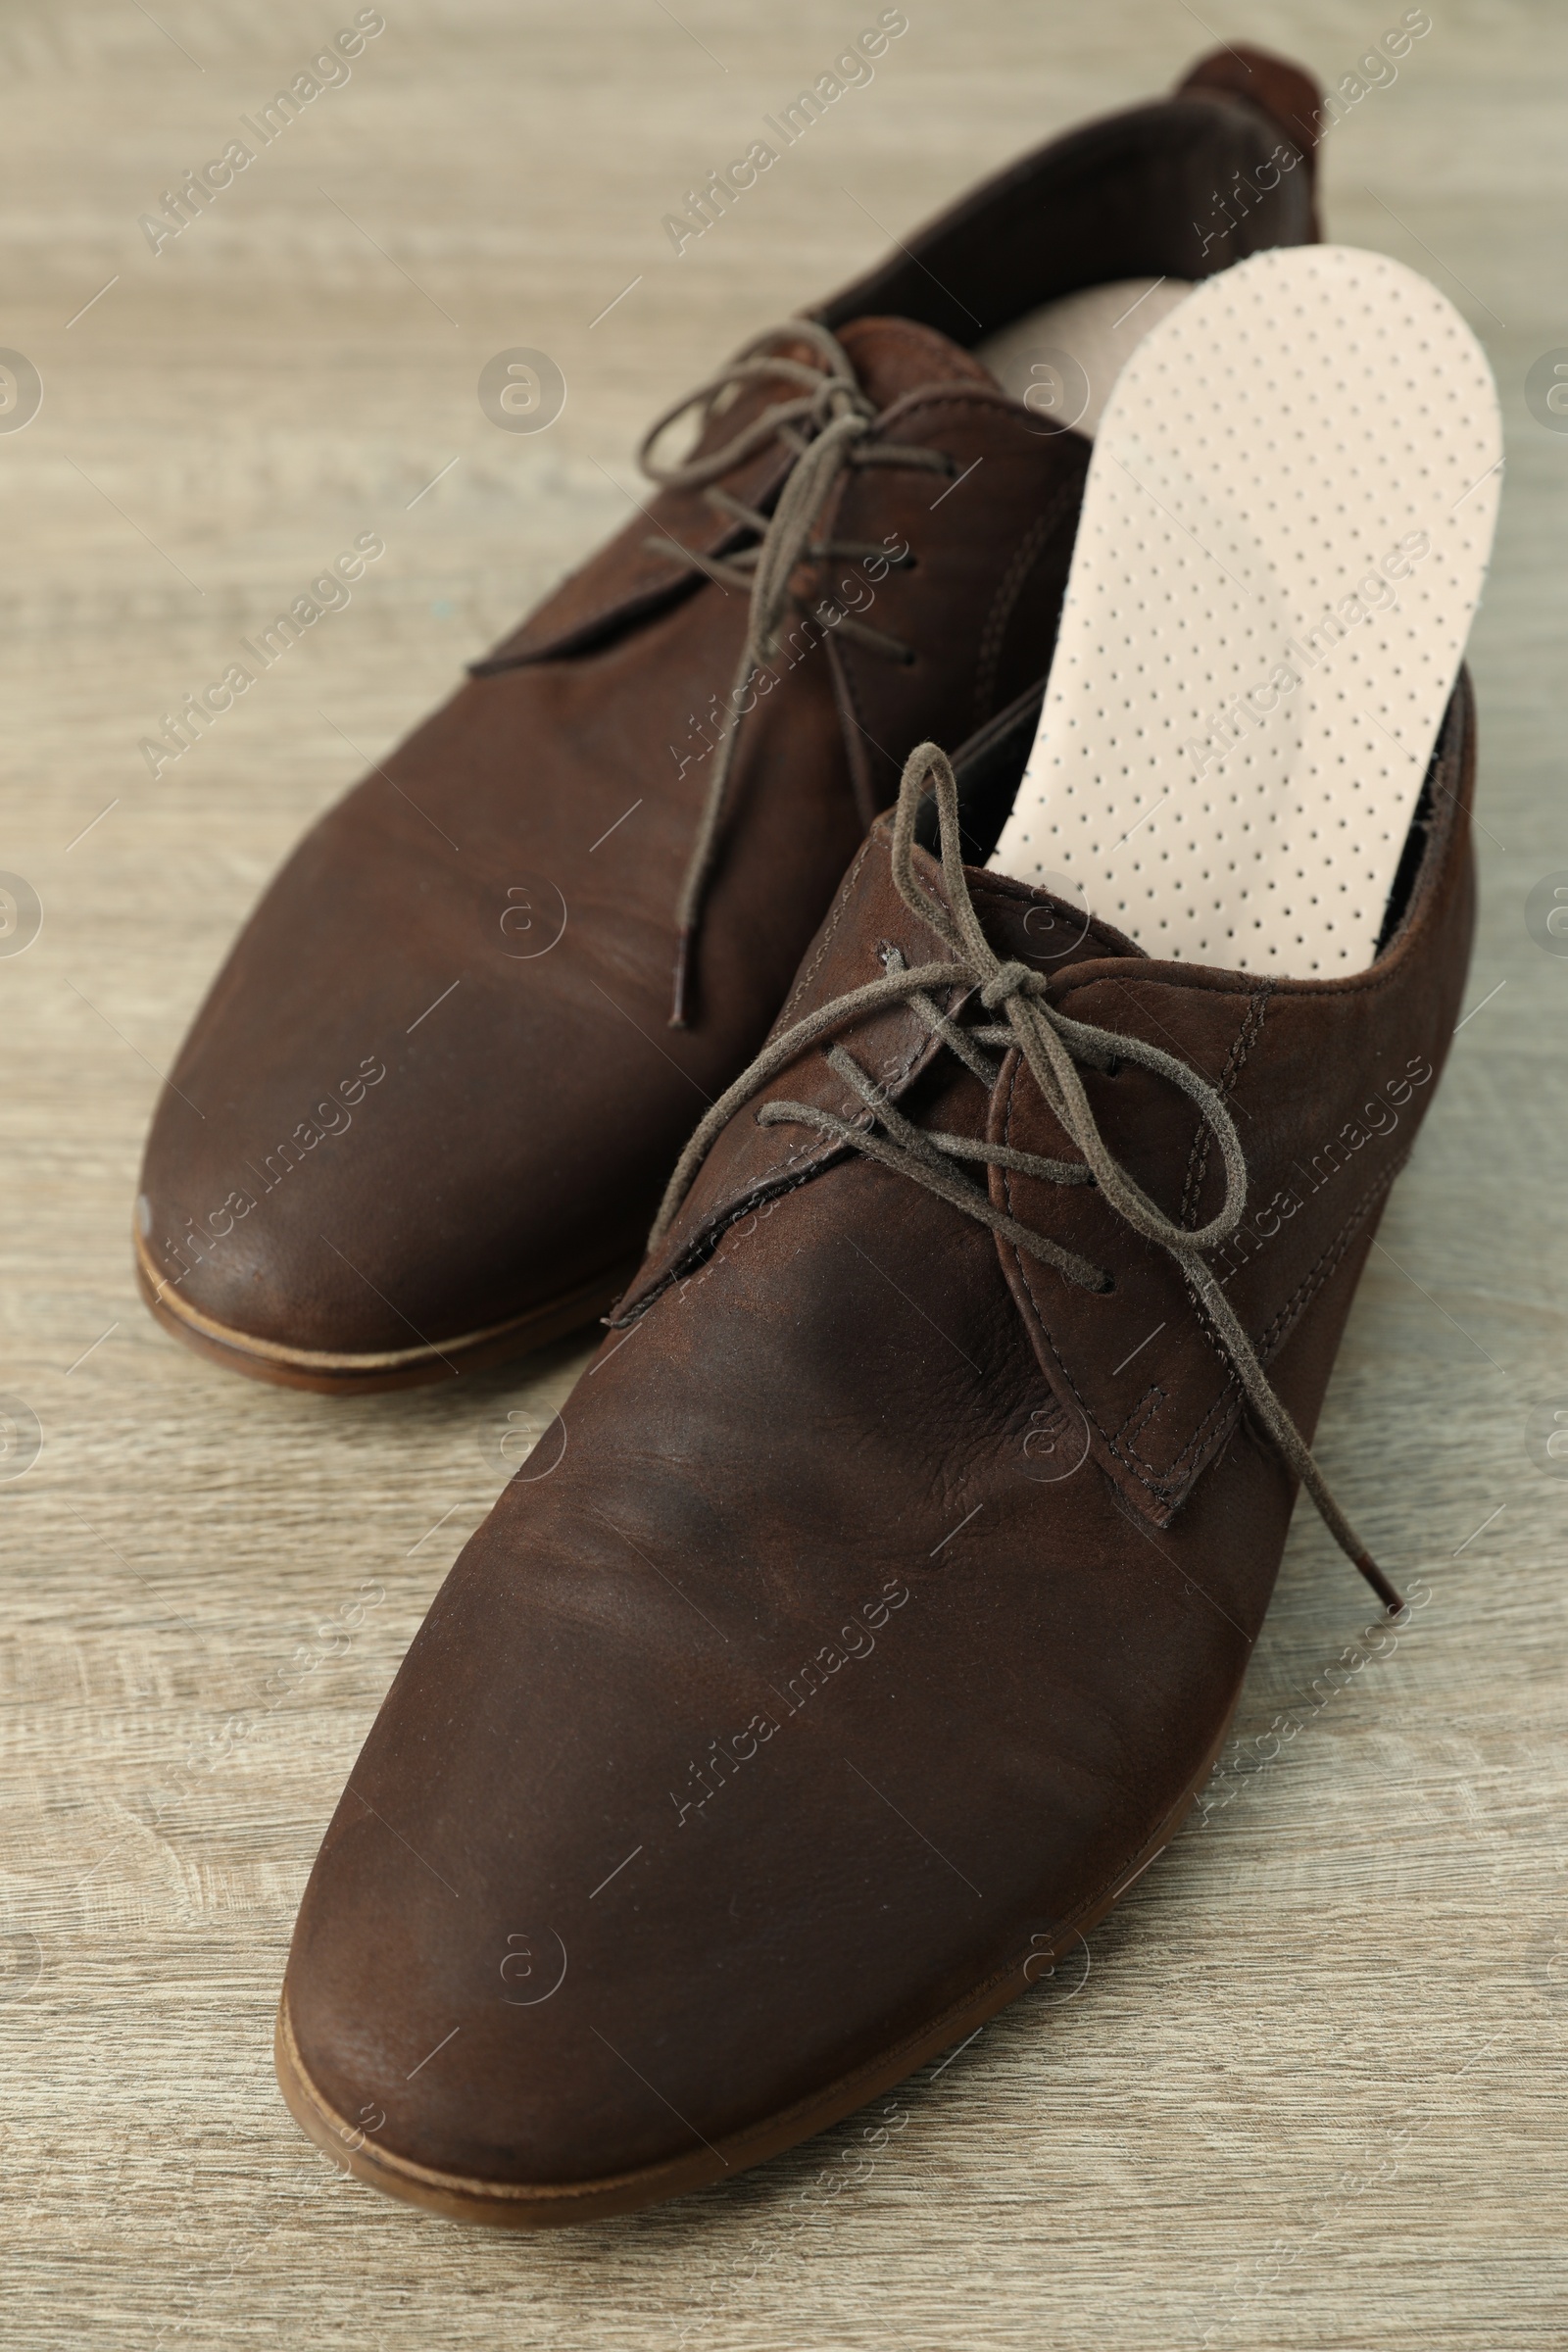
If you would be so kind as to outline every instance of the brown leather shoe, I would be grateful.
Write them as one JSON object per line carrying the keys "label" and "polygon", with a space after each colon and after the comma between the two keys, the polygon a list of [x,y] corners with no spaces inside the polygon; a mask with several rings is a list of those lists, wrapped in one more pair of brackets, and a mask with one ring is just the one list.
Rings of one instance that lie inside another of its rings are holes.
{"label": "brown leather shoe", "polygon": [[1394,1601],[1306,1453],[1358,1273],[1452,1036],[1472,933],[1473,705],[1459,675],[1373,964],[1346,977],[1298,979],[1159,960],[1037,887],[962,867],[945,762],[929,757],[946,808],[942,869],[912,840],[926,760],[915,754],[894,822],[878,819],[820,931],[772,1042],[700,1131],[673,1181],[659,1239],[538,1474],[514,1479],[453,1571],[397,1678],[328,1833],[302,1904],[277,2030],[280,2082],[302,2127],[378,2187],[445,2214],[514,2228],[596,2218],[726,2177],[835,2121],[980,2025],[1093,1924],[1172,1836],[1220,1744],[1272,1588],[1300,1474],[1344,1545]]}
{"label": "brown leather shoe", "polygon": [[482,662],[460,692],[309,833],[252,916],[183,1047],[152,1126],[135,1218],[138,1277],[159,1320],[219,1362],[285,1384],[345,1393],[435,1379],[542,1342],[600,1313],[627,1278],[692,1117],[755,1054],[848,861],[921,736],[958,742],[1015,702],[1048,669],[1088,453],[1084,437],[1006,392],[969,350],[1054,299],[1103,280],[1202,277],[1259,248],[1312,237],[1312,84],[1288,66],[1232,50],[1199,67],[1177,96],[1082,128],[1009,167],[817,313],[759,340],[698,396],[699,441],[641,514]]}

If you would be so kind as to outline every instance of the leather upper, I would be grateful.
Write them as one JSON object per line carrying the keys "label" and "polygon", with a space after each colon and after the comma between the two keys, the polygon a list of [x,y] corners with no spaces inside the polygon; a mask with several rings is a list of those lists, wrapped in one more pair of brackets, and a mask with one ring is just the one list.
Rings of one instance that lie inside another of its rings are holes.
{"label": "leather upper", "polygon": [[[250,1336],[322,1349],[393,1348],[488,1327],[637,1253],[663,1180],[695,1116],[756,1050],[868,819],[895,793],[903,757],[933,728],[958,739],[1026,687],[1054,637],[1089,451],[1078,435],[1039,435],[1025,411],[931,332],[893,320],[846,329],[845,343],[873,398],[888,394],[874,437],[945,453],[952,474],[870,466],[844,480],[823,529],[842,541],[912,551],[912,566],[833,566],[870,623],[912,651],[907,662],[803,622],[738,733],[729,825],[704,926],[694,1028],[667,1029],[674,908],[713,752],[714,699],[726,693],[741,651],[747,601],[642,546],[657,531],[641,516],[307,836],[253,914],[181,1052],[151,1135],[142,1188],[151,1204],[150,1246],[184,1302]],[[729,534],[698,529],[690,494],[667,492],[652,508],[662,527],[709,553]],[[345,1126],[330,1098],[367,1058],[387,1072]],[[767,495],[756,466],[736,472],[738,495]]]}
{"label": "leather upper", "polygon": [[[714,2179],[835,2084],[842,2112],[984,1986],[1024,1989],[1031,1954],[1056,1947],[1164,1837],[1221,1736],[1273,1587],[1295,1482],[1244,1413],[1193,1302],[1092,1190],[1007,1180],[1018,1215],[1104,1264],[1116,1289],[1084,1293],[905,1177],[803,1130],[757,1123],[766,1100],[847,1102],[815,1045],[733,1116],[547,1447],[514,1478],[447,1579],[370,1734],[306,1890],[286,1985],[287,2011],[309,2078],[338,2115],[371,2111],[387,2157],[514,2187],[602,2180],[708,2148]],[[1473,713],[1460,680],[1414,835],[1420,854],[1376,964],[1351,979],[1278,981],[1154,961],[1102,931],[1051,959],[1063,909],[1028,885],[970,876],[996,953],[1059,964],[1059,999],[1109,1029],[1157,1039],[1221,1089],[1245,1140],[1250,1199],[1228,1287],[1289,1410],[1309,1435],[1385,1194],[1430,1101],[1454,1023],[1471,942]],[[848,1022],[842,1040],[918,1125],[1062,1150],[1030,1078],[1010,1056],[989,1089],[900,1011]],[[1163,1103],[1127,1063],[1086,1076],[1104,1138],[1168,1211],[1201,1222],[1216,1186],[1184,1097]],[[790,1016],[878,973],[888,942],[931,959],[887,873],[886,825],[877,826],[808,954]],[[1397,1500],[1379,1494],[1372,1508],[1397,1554]]]}
{"label": "leather upper", "polygon": [[[1183,1057],[1218,1088],[1241,1131],[1249,1164],[1250,1207],[1239,1233],[1217,1252],[1216,1267],[1265,1364],[1278,1353],[1386,1197],[1407,1154],[1456,1020],[1467,956],[1455,954],[1435,985],[1408,919],[1373,966],[1327,982],[1296,981],[1154,960],[1105,923],[1080,921],[1046,894],[998,874],[979,875],[973,890],[998,952],[1061,975],[1053,1000],[1076,1020],[1165,1047],[1180,1039]],[[1241,1389],[1168,1252],[1131,1233],[1093,1188],[1063,1192],[1034,1177],[994,1169],[991,1188],[996,1204],[1113,1273],[1114,1289],[1100,1295],[1065,1284],[1005,1242],[998,1248],[1035,1350],[1065,1413],[1084,1423],[1097,1459],[1131,1504],[1163,1525],[1237,1426]],[[737,1118],[719,1139],[674,1225],[616,1312],[625,1323],[701,1261],[729,1224],[844,1157],[844,1148],[809,1131]],[[1224,1193],[1218,1154],[1189,1102],[1150,1069],[1130,1060],[1111,1073],[1083,1072],[1092,1110],[1115,1156],[1157,1198],[1181,1189],[1166,1204],[1195,1229],[1218,1211]],[[912,967],[951,953],[905,906],[891,879],[889,819],[874,827],[778,1020],[780,1029],[876,974],[891,943]],[[902,1004],[864,1020],[845,1042],[897,1104],[944,1054],[926,1024]],[[984,1132],[1009,1146],[1048,1157],[1072,1156],[1072,1147],[1014,1051],[1005,1060]],[[1467,680],[1451,701],[1428,789],[1439,826],[1451,822],[1473,723]],[[864,1124],[864,1107],[819,1054],[771,1081],[757,1100],[809,1100]],[[1429,853],[1416,889],[1449,894],[1431,918],[1454,939],[1469,939],[1468,869],[1442,870]]]}
{"label": "leather upper", "polygon": [[[263,897],[192,1026],[153,1119],[137,1206],[144,1270],[158,1297],[235,1342],[352,1363],[437,1351],[612,1284],[636,1257],[663,1182],[693,1119],[756,1051],[849,860],[920,737],[956,744],[993,718],[1048,668],[1089,453],[1080,435],[1047,430],[958,346],[1055,293],[1145,270],[1203,275],[1258,246],[1310,234],[1310,153],[1283,137],[1274,82],[1286,70],[1247,52],[1251,96],[1201,85],[1055,140],[986,183],[816,315],[831,322],[878,415],[873,438],[942,453],[946,472],[865,466],[843,476],[821,520],[821,537],[910,553],[913,564],[805,565],[796,581],[804,607],[852,606],[904,651],[895,658],[808,618],[792,634],[742,723],[697,956],[694,1025],[667,1028],[676,903],[744,635],[747,599],[689,564],[732,554],[748,533],[694,490],[666,488],[481,662],[461,689],[312,829]],[[792,462],[776,441],[737,466],[720,486],[765,514]],[[1215,233],[1193,225],[1240,173],[1250,192]]]}

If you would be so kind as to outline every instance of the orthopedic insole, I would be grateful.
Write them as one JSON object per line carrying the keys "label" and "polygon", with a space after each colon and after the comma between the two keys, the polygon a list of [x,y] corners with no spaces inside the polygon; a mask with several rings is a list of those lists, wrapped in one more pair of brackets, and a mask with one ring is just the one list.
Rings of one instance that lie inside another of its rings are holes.
{"label": "orthopedic insole", "polygon": [[1011,396],[1054,427],[1075,429],[1091,440],[1097,432],[1114,381],[1139,341],[1193,290],[1189,281],[1168,277],[1116,281],[1082,289],[1034,311],[978,344],[974,352]]}
{"label": "orthopedic insole", "polygon": [[1462,318],[1431,283],[1383,256],[1339,246],[1269,250],[1203,283],[1150,330],[1116,379],[1095,444],[1053,666],[1030,761],[991,864],[1080,899],[1156,956],[1304,977],[1357,971],[1373,961],[1397,865],[1485,577],[1500,488],[1500,417],[1487,360]]}

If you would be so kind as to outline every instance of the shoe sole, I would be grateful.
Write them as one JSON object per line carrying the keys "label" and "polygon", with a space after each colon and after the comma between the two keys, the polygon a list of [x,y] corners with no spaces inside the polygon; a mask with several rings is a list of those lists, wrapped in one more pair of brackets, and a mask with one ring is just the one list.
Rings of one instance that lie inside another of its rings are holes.
{"label": "shoe sole", "polygon": [[283,2099],[295,2121],[314,2143],[356,2178],[387,2194],[445,2218],[507,2230],[566,2227],[612,2218],[705,2187],[770,2159],[832,2126],[907,2078],[944,2049],[965,2039],[1030,1986],[1028,1966],[1057,1960],[1099,1924],[1172,1840],[1209,1776],[1229,1733],[1235,1701],[1200,1771],[1129,1868],[1059,1929],[1049,1952],[1032,1945],[935,2020],[804,2102],[694,2154],[626,2173],[579,2182],[541,2185],[492,2181],[432,2168],[373,2147],[363,2129],[340,2117],[308,2076],[294,2036],[284,1985],[274,2032],[274,2065]]}
{"label": "shoe sole", "polygon": [[378,1353],[341,1353],[301,1348],[264,1341],[225,1326],[179,1300],[149,1259],[140,1236],[133,1233],[137,1278],[142,1298],[157,1323],[200,1355],[245,1377],[287,1388],[342,1396],[373,1394],[424,1386],[490,1366],[538,1348],[601,1318],[629,1284],[641,1260],[634,1258],[515,1318],[444,1342]]}

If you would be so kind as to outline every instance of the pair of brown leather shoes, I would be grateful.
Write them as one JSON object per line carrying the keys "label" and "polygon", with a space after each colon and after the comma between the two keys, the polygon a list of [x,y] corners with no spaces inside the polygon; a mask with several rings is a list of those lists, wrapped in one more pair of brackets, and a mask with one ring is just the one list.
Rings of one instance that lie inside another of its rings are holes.
{"label": "pair of brown leather shoes", "polygon": [[[140,1280],[165,1325],[232,1369],[340,1394],[432,1379],[534,1345],[620,1302],[549,1473],[512,1484],[454,1568],[385,1700],[303,1900],[277,2030],[279,2080],[302,2127],[368,2180],[435,2211],[513,2228],[599,2217],[725,2177],[834,2121],[982,2022],[1100,1916],[1174,1832],[1223,1739],[1303,1479],[1346,1547],[1377,1578],[1306,1452],[1360,1265],[1453,1028],[1471,930],[1472,705],[1455,688],[1371,967],[1323,980],[1162,959],[1053,889],[986,870],[1035,735],[1090,459],[1058,354],[1013,393],[972,352],[1087,287],[1200,280],[1257,251],[1311,241],[1315,91],[1288,66],[1225,50],[1165,100],[1086,127],[1013,164],[846,292],[752,345],[697,397],[698,436],[652,502],[307,838],[259,906],[191,1032],[155,1119],[136,1220]],[[1310,1176],[1377,1086],[1404,1091],[1345,1176]]]}

